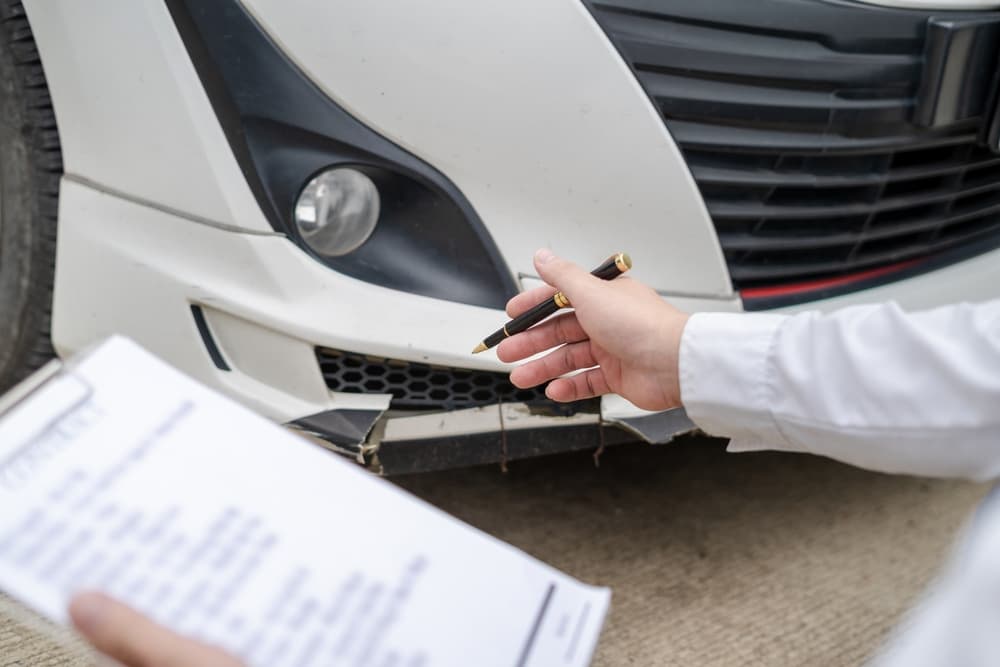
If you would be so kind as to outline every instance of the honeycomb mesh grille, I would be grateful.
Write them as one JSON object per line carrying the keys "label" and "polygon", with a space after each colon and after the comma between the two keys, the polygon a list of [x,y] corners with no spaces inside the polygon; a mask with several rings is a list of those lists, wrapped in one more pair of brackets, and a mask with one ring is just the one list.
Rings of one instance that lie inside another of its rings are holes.
{"label": "honeycomb mesh grille", "polygon": [[393,395],[391,407],[399,409],[434,409],[449,410],[491,405],[501,402],[548,402],[543,387],[521,390],[510,383],[507,374],[483,371],[451,368],[344,352],[321,348],[317,350],[318,361],[327,386],[332,391],[351,393],[388,393]]}

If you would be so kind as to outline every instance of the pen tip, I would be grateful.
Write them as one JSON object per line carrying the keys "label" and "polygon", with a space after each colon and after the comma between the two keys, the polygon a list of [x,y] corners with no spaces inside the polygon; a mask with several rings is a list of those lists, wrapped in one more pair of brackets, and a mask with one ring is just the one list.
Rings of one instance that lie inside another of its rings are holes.
{"label": "pen tip", "polygon": [[489,348],[485,345],[486,344],[481,342],[472,350],[472,354],[477,354],[484,351]]}

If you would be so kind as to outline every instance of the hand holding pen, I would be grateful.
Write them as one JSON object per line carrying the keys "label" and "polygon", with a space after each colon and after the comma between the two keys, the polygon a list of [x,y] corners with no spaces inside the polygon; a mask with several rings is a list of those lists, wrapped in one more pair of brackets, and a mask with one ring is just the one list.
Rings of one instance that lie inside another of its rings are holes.
{"label": "hand holding pen", "polygon": [[678,356],[681,338],[689,316],[675,308],[652,289],[636,280],[626,279],[602,281],[570,261],[554,256],[549,250],[541,250],[534,256],[538,275],[548,284],[525,292],[511,299],[507,305],[507,313],[516,319],[560,291],[572,304],[574,311],[560,314],[502,341],[497,348],[497,356],[503,362],[518,362],[543,352],[549,352],[512,370],[511,382],[519,387],[529,387],[547,382],[546,395],[555,401],[573,401],[615,392],[644,410],[663,410],[680,406],[680,388],[678,376]]}
{"label": "hand holding pen", "polygon": [[[550,297],[525,311],[507,323],[503,327],[487,337],[473,349],[473,355],[495,346],[505,339],[532,327],[559,310],[570,306],[569,300],[563,292],[557,292]],[[601,280],[611,280],[628,271],[632,265],[630,257],[625,253],[620,252],[610,257],[590,273]]]}

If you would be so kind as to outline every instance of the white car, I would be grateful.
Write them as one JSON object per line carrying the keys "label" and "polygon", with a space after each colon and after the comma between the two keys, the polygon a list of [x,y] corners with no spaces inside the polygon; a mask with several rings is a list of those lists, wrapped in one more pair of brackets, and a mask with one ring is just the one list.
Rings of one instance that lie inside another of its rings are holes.
{"label": "white car", "polygon": [[465,465],[640,438],[660,443],[692,427],[681,411],[647,415],[615,396],[563,407],[546,401],[541,390],[517,391],[492,353],[472,356],[469,349],[504,322],[503,304],[518,291],[538,284],[530,258],[541,245],[589,266],[620,250],[632,254],[636,276],[688,311],[829,308],[893,298],[909,308],[1000,297],[1000,166],[997,95],[1000,1],[896,0],[541,0],[408,2],[325,0],[29,0],[0,3],[0,73],[4,122],[0,131],[0,387],[9,386],[54,353],[66,356],[112,333],[124,334],[198,379],[281,423],[292,425],[386,473]]}

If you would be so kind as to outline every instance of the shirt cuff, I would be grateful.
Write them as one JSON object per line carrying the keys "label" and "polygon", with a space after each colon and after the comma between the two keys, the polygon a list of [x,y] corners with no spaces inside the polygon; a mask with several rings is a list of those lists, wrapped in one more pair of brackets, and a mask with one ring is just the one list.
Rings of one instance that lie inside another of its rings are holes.
{"label": "shirt cuff", "polygon": [[788,316],[772,314],[720,313],[696,313],[689,318],[681,339],[678,366],[682,402],[688,415],[699,428],[711,435],[731,438],[729,451],[749,451],[767,449],[802,451],[782,437],[771,411],[773,350],[779,329]]}

